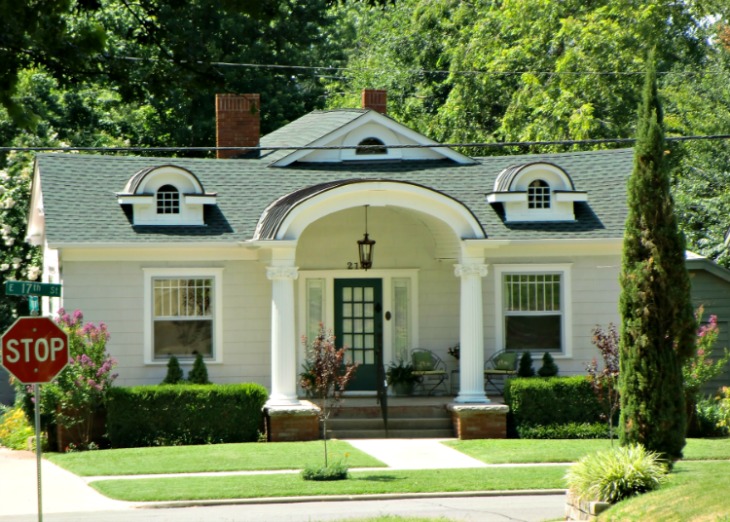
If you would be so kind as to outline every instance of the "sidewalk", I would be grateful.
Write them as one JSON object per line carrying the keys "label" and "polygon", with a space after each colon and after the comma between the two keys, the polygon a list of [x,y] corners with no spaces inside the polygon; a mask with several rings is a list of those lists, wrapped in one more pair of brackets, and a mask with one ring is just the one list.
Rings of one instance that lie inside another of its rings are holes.
{"label": "sidewalk", "polygon": [[[347,441],[356,448],[367,453],[381,461],[391,469],[432,469],[501,467],[506,465],[488,465],[441,444],[444,439],[363,439]],[[89,486],[89,482],[112,477],[79,477],[44,459],[42,463],[43,513],[61,513],[128,510],[151,504],[117,501],[105,497]],[[34,514],[37,510],[36,460],[34,452],[16,451],[0,448],[0,517]],[[285,471],[202,473],[196,475],[219,475],[281,473],[299,473],[298,469]],[[161,503],[172,505],[203,505],[207,503],[185,502],[181,503]],[[137,475],[133,476],[116,476],[115,479],[139,479],[147,476]],[[249,499],[245,503],[256,503],[256,499]],[[240,501],[232,500],[226,503],[237,503]],[[278,502],[287,501],[279,497]],[[543,491],[536,494],[551,493]]]}
{"label": "sidewalk", "polygon": [[[113,500],[98,493],[79,477],[43,459],[41,464],[43,513],[63,513],[89,511],[107,511],[133,508],[138,504]],[[0,516],[11,516],[38,513],[36,459],[35,453],[27,451],[13,451],[6,448],[0,448]]]}

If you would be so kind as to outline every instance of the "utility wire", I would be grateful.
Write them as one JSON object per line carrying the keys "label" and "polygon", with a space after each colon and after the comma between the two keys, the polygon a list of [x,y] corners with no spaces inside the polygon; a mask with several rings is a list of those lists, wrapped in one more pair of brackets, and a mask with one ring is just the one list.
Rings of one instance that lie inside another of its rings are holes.
{"label": "utility wire", "polygon": [[[412,74],[477,75],[509,76],[527,74],[565,76],[591,75],[596,76],[618,76],[645,75],[647,71],[554,71],[532,70],[499,71],[479,70],[442,70],[420,69],[407,69],[400,72]],[[191,62],[187,60],[173,60],[165,57],[164,61],[183,64],[194,63],[198,65],[206,65],[218,67],[252,68],[261,69],[338,72],[383,71],[382,67],[349,67],[266,64],[208,61],[201,61]],[[658,75],[724,74],[724,71],[703,69],[699,71],[671,71],[657,72]],[[112,59],[139,62],[151,62],[162,61],[158,58],[147,58],[128,56],[119,56]]]}
{"label": "utility wire", "polygon": [[[0,147],[0,152],[175,152],[179,151],[196,152],[219,151],[283,151],[312,150],[346,150],[376,148],[382,148],[383,145],[353,145],[351,146],[267,146],[245,147],[136,147],[132,146],[118,147],[81,147],[67,146],[61,147],[43,146],[21,147]],[[634,144],[636,138],[608,138],[606,139],[571,140],[533,141],[498,142],[488,143],[448,143],[393,145],[385,145],[388,149],[457,148],[498,148],[567,145]],[[686,136],[664,138],[668,142],[699,141],[714,140],[730,140],[730,133],[720,135]]]}

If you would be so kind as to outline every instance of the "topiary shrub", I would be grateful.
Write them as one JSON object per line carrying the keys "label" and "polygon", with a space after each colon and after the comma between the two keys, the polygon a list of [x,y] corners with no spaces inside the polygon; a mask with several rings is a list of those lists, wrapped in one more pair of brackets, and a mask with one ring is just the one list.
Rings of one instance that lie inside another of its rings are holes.
{"label": "topiary shrub", "polygon": [[601,421],[602,408],[599,400],[593,391],[590,381],[585,376],[574,376],[570,377],[553,377],[541,379],[527,378],[518,378],[510,379],[505,383],[504,403],[511,409],[508,415],[508,434],[513,437],[521,437],[521,430],[527,427],[558,425],[574,423],[580,424],[584,423],[593,424]]}
{"label": "topiary shrub", "polygon": [[647,451],[643,446],[637,444],[627,446],[615,447],[608,450],[586,455],[568,470],[565,478],[571,493],[579,499],[615,503],[634,495],[654,490],[665,481],[668,469],[657,453]]}
{"label": "topiary shrub", "polygon": [[252,442],[258,440],[258,433],[263,423],[262,409],[268,397],[268,393],[262,385],[250,384],[202,385],[181,384],[175,385],[157,385],[130,387],[115,387],[110,390],[107,405],[108,411],[107,428],[111,444],[113,448],[235,442]]}
{"label": "topiary shrub", "polygon": [[533,361],[531,353],[527,351],[522,354],[519,362],[518,373],[517,371],[519,377],[531,377],[535,375],[535,371],[533,367]]}
{"label": "topiary shrub", "polygon": [[210,384],[208,376],[207,368],[201,354],[197,354],[194,362],[193,366],[188,375],[188,381],[192,384]]}
{"label": "topiary shrub", "polygon": [[549,352],[545,352],[542,358],[542,364],[541,368],[537,372],[539,376],[544,377],[552,377],[557,375],[559,371],[558,367],[553,360],[552,356]]}
{"label": "topiary shrub", "polygon": [[184,378],[183,371],[176,356],[172,355],[168,361],[167,368],[167,372],[162,384],[177,384],[183,382]]}

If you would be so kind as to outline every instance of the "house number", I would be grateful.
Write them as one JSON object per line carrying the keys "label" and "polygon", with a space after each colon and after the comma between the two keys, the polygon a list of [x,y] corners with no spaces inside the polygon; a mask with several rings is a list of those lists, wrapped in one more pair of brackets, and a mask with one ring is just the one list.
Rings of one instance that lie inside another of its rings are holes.
{"label": "house number", "polygon": [[347,264],[347,268],[350,270],[355,270],[359,269],[359,263],[355,262],[348,262]]}

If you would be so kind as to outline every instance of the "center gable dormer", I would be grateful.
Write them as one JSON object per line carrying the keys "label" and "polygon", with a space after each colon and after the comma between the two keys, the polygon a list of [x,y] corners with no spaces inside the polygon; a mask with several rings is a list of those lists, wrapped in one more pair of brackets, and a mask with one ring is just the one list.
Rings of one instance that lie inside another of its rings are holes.
{"label": "center gable dormer", "polygon": [[172,165],[164,165],[142,169],[130,177],[122,192],[117,193],[118,204],[131,206],[133,225],[192,226],[200,226],[204,224],[204,205],[216,205],[217,194],[205,192],[203,185],[191,171]]}
{"label": "center gable dormer", "polygon": [[496,178],[493,191],[487,195],[487,201],[491,204],[502,204],[506,222],[516,222],[575,221],[574,203],[587,201],[587,192],[577,191],[570,176],[566,171],[554,164],[546,162],[531,163],[514,165],[506,168]]}
{"label": "center gable dormer", "polygon": [[261,139],[261,147],[277,148],[261,157],[275,167],[284,167],[297,163],[326,163],[425,160],[442,160],[447,159],[459,164],[474,164],[474,160],[447,147],[441,146],[436,142],[382,114],[372,109],[338,109],[327,111],[314,111]]}

